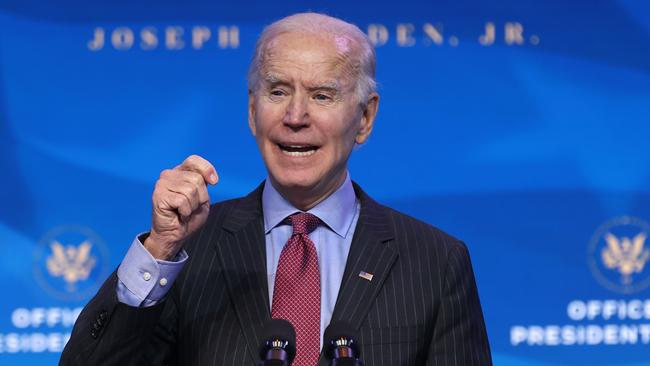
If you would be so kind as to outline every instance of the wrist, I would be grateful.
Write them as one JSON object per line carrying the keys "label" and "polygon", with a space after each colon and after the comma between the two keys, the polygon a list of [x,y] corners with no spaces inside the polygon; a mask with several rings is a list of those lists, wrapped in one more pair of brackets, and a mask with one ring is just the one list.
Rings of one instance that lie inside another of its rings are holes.
{"label": "wrist", "polygon": [[177,245],[174,243],[169,242],[160,237],[153,229],[148,235],[147,233],[142,243],[145,248],[156,260],[160,260],[169,261],[173,259],[176,255],[179,249]]}

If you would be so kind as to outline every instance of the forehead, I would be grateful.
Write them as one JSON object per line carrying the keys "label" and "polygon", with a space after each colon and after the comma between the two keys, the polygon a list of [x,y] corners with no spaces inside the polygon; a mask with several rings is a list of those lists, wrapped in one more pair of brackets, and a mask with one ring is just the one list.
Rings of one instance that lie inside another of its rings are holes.
{"label": "forehead", "polygon": [[287,77],[316,78],[330,78],[341,79],[354,76],[358,68],[358,62],[355,62],[354,49],[349,38],[342,36],[326,36],[310,34],[286,33],[277,36],[269,41],[263,54],[261,69],[263,78],[269,75]]}

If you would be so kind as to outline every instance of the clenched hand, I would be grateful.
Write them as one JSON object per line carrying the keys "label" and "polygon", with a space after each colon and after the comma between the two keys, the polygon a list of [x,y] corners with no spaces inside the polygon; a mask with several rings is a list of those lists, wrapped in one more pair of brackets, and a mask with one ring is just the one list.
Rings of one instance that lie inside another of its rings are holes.
{"label": "clenched hand", "polygon": [[187,238],[205,223],[208,216],[210,205],[210,200],[206,184],[217,184],[218,176],[212,164],[200,156],[191,155],[182,164],[172,169],[165,170],[161,173],[154,190],[152,199],[153,203],[152,226],[148,237],[143,244],[148,251],[157,259],[169,260],[176,256]]}

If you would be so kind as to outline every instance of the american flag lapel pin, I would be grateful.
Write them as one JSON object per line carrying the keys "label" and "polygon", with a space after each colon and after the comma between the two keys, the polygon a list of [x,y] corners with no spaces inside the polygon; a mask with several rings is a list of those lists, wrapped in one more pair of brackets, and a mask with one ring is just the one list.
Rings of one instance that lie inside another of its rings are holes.
{"label": "american flag lapel pin", "polygon": [[358,276],[368,281],[372,281],[373,277],[373,274],[365,272],[366,271],[361,271]]}

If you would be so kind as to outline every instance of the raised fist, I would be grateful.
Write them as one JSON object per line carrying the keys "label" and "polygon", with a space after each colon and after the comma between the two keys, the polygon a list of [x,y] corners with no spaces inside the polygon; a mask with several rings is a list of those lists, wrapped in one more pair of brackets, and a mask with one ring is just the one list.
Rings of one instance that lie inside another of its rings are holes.
{"label": "raised fist", "polygon": [[210,209],[210,200],[206,184],[217,184],[218,176],[212,164],[200,156],[193,155],[184,160],[182,164],[172,169],[164,170],[156,183],[152,198],[153,203],[152,224],[150,234],[143,244],[155,259],[168,260],[174,258],[187,238],[205,223]]}

